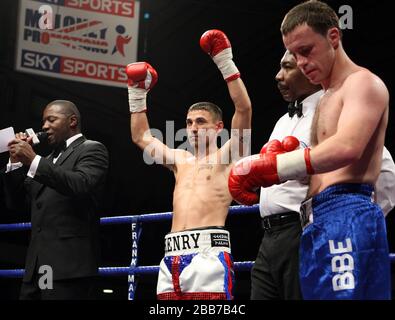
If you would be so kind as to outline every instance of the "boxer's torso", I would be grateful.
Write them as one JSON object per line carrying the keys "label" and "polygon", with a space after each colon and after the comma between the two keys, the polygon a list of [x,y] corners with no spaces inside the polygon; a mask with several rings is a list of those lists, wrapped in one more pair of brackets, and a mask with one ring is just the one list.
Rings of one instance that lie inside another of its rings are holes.
{"label": "boxer's torso", "polygon": [[[340,183],[367,183],[374,184],[377,179],[380,172],[382,155],[383,144],[388,113],[388,107],[386,113],[382,118],[378,126],[367,145],[360,159],[352,164],[330,172],[311,176],[310,185],[308,195],[310,197],[320,192],[329,186]],[[311,141],[313,146],[321,143],[335,134],[337,129],[343,108],[344,83],[347,81],[347,77],[341,84],[333,88],[328,89],[322,97],[316,110],[315,118],[313,120]],[[357,87],[355,94],[358,94]]]}
{"label": "boxer's torso", "polygon": [[180,231],[188,229],[209,226],[224,226],[226,218],[232,198],[228,190],[228,178],[231,167],[230,163],[221,163],[220,156],[221,149],[214,154],[214,157],[198,159],[189,153],[186,153],[184,160],[176,164],[175,177],[175,187],[173,195],[173,211],[172,232]]}

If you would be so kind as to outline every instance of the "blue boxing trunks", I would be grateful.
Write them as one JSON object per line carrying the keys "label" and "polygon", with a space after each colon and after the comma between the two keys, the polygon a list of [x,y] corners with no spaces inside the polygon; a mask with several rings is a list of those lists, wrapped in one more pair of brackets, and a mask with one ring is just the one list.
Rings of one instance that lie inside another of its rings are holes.
{"label": "blue boxing trunks", "polygon": [[160,263],[160,267],[157,286],[157,298],[160,300],[230,300],[234,298],[232,293],[234,280],[233,261],[230,252],[230,241],[229,232],[220,227],[206,227],[208,228],[191,229],[179,232],[174,232],[170,233],[165,236],[165,256]]}
{"label": "blue boxing trunks", "polygon": [[385,222],[383,213],[378,205],[372,202],[373,185],[365,184],[337,184],[327,188],[315,196],[302,203],[301,211],[303,230],[300,247],[300,279],[303,299],[391,299],[390,262]]}

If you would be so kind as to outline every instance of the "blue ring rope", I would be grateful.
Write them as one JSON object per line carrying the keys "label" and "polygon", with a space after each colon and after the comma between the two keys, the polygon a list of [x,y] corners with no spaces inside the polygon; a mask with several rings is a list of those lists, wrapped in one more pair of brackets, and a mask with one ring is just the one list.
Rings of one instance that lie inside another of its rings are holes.
{"label": "blue ring rope", "polygon": [[[120,276],[133,274],[137,275],[152,274],[159,272],[159,266],[139,266],[134,268],[126,267],[103,267],[99,268],[99,275],[104,276]],[[0,270],[0,278],[21,278],[24,274],[24,269],[12,269],[8,270]],[[235,262],[234,267],[235,271],[249,271],[254,263],[253,261],[245,261],[243,262]]]}
{"label": "blue ring rope", "polygon": [[[104,217],[100,219],[100,224],[103,225],[122,224],[126,224],[140,222],[152,222],[166,220],[170,220],[172,217],[172,212],[164,212],[160,213],[156,213],[128,216],[124,216]],[[230,207],[229,212],[230,215],[244,214],[253,213],[259,213],[259,205],[255,205],[253,206],[234,206]],[[18,231],[27,230],[31,229],[31,222],[27,223],[0,224],[0,232],[11,231]]]}

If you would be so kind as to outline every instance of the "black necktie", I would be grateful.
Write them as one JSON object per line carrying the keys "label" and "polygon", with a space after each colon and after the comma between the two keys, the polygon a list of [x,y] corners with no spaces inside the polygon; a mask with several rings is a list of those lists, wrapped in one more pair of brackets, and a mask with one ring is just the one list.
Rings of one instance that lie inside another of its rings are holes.
{"label": "black necktie", "polygon": [[303,107],[302,103],[298,103],[296,100],[295,102],[291,102],[288,106],[288,113],[291,118],[296,114],[299,119],[303,114]]}

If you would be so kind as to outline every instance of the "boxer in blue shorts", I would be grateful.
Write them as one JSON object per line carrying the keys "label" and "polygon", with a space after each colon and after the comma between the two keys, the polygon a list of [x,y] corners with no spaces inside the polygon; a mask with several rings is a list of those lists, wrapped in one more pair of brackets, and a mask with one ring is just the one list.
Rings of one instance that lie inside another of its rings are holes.
{"label": "boxer in blue shorts", "polygon": [[303,299],[390,299],[391,287],[389,254],[384,216],[380,207],[372,201],[373,186],[368,184],[338,184],[329,187],[303,203],[301,212],[304,228],[301,240],[300,251],[300,275]]}
{"label": "boxer in blue shorts", "polygon": [[321,85],[324,90],[317,107],[313,121],[311,136],[312,149],[302,148],[292,151],[285,145],[274,141],[260,154],[242,159],[232,168],[229,179],[229,189],[235,200],[244,203],[257,187],[266,187],[289,180],[302,180],[311,174],[307,198],[313,198],[304,204],[303,209],[311,224],[306,227],[302,234],[300,252],[301,287],[304,299],[390,299],[389,259],[383,213],[373,201],[371,195],[380,172],[389,108],[389,93],[383,81],[370,71],[354,63],[347,55],[342,45],[342,36],[337,15],[327,4],[319,1],[306,1],[289,10],[282,23],[281,28],[284,45],[295,58],[298,66],[311,83]]}

